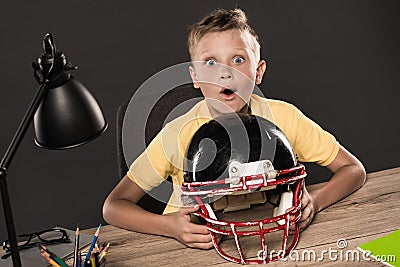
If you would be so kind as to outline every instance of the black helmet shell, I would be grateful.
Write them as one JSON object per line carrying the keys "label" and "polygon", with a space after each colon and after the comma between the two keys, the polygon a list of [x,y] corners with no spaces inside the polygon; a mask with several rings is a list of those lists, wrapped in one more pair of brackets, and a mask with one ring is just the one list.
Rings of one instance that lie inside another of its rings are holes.
{"label": "black helmet shell", "polygon": [[281,130],[273,123],[263,118],[253,115],[234,113],[224,115],[220,116],[204,124],[197,130],[192,139],[188,149],[184,165],[184,178],[185,182],[202,182],[223,179],[229,177],[228,168],[230,162],[235,161],[242,163],[254,162],[267,159],[271,161],[276,170],[287,169],[296,166],[296,160],[290,144],[287,138]]}

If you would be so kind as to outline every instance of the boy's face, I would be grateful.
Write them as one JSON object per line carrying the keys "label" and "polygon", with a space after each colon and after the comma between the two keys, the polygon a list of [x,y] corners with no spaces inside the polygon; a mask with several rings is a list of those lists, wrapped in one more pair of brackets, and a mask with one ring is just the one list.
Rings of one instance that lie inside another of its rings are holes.
{"label": "boy's face", "polygon": [[211,113],[213,117],[230,112],[239,112],[248,113],[248,108],[247,104],[253,91],[255,84],[260,84],[267,65],[264,60],[257,61],[255,54],[250,45],[253,40],[249,33],[233,29],[228,31],[207,33],[198,43],[193,56],[193,66],[189,68],[193,83],[195,88],[200,88],[205,97]]}

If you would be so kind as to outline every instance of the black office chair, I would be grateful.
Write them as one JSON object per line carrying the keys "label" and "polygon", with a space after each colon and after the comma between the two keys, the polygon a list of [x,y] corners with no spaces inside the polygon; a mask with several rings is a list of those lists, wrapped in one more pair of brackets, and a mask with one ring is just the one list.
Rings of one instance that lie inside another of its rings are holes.
{"label": "black office chair", "polygon": [[[151,110],[145,127],[145,142],[146,147],[162,128],[167,118],[169,122],[180,114],[178,113],[184,113],[188,107],[186,107],[175,114],[171,113],[180,103],[190,100],[190,104],[194,104],[202,99],[202,95],[200,91],[193,88],[193,84],[185,84],[168,91],[167,93],[160,98]],[[147,210],[154,213],[161,214],[165,208],[168,199],[172,192],[172,185],[171,176],[167,180],[162,183],[159,187],[155,188],[143,197],[138,203],[138,205]],[[117,156],[120,178],[124,177],[128,171],[128,167],[123,150],[123,135],[122,131],[125,115],[129,104],[129,100],[120,106],[117,113],[116,134],[117,132]],[[163,200],[161,201],[152,197],[156,195],[163,195]],[[143,114],[136,114],[139,116],[143,116]]]}

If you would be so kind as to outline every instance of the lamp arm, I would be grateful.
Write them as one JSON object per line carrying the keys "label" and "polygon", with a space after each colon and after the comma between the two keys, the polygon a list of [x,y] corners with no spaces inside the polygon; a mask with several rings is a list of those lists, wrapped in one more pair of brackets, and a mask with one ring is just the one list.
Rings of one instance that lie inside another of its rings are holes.
{"label": "lamp arm", "polygon": [[12,160],[31,123],[38,108],[46,95],[48,91],[48,81],[44,81],[46,82],[41,83],[40,87],[31,103],[18,128],[5,154],[4,155],[0,164],[0,187],[2,199],[4,214],[6,222],[8,238],[10,242],[11,251],[12,255],[13,267],[21,267],[21,262],[19,254],[17,241],[11,206],[7,185],[6,179],[7,171]]}
{"label": "lamp arm", "polygon": [[24,137],[26,132],[29,127],[38,108],[46,95],[48,91],[48,87],[46,82],[42,83],[25,115],[24,116],[11,142],[5,154],[4,155],[0,164],[0,167],[7,170],[20,144]]}

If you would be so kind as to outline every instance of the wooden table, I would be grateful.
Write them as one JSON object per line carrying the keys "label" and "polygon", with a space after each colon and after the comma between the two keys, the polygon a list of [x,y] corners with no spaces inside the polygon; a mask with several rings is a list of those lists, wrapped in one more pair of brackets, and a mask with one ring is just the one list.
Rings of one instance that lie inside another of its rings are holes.
{"label": "wooden table", "polygon": [[[325,266],[339,265],[352,266],[381,266],[382,264],[364,260],[360,251],[360,262],[348,255],[349,262],[343,262],[346,258],[340,261],[340,250],[337,245],[338,239],[345,239],[347,246],[342,249],[342,256],[348,251],[355,251],[359,244],[375,239],[400,228],[400,167],[368,174],[366,184],[359,190],[347,198],[318,213],[313,222],[306,230],[302,232],[296,249],[301,256],[304,251],[314,251],[316,256],[312,261],[299,257],[297,261],[289,260],[285,262],[272,262],[267,266],[308,266],[312,265]],[[221,258],[214,249],[208,250],[190,249],[173,239],[159,236],[143,234],[125,230],[110,225],[102,227],[101,236],[101,242],[109,241],[111,245],[107,259],[107,266],[206,266],[210,265],[229,266],[238,266]],[[323,260],[317,260],[324,250],[328,251],[334,249],[337,253],[333,253],[331,259],[326,252]],[[308,187],[310,191],[322,185],[318,184]],[[86,233],[94,233],[95,229],[88,229]],[[335,254],[338,259],[334,260]]]}

